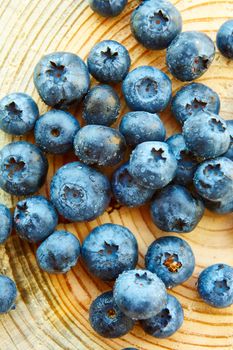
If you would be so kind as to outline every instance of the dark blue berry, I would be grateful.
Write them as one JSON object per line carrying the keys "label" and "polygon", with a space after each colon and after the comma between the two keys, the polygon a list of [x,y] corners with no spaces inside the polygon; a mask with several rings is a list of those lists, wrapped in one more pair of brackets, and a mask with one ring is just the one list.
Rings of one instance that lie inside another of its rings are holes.
{"label": "dark blue berry", "polygon": [[92,10],[102,16],[107,17],[114,17],[119,15],[124,9],[128,1],[129,0],[88,0],[88,2]]}
{"label": "dark blue berry", "polygon": [[8,238],[10,235],[12,231],[12,226],[13,222],[11,213],[10,211],[5,205],[1,204],[0,205],[0,224],[1,222],[0,229],[0,244],[5,243],[5,242]]}
{"label": "dark blue berry", "polygon": [[24,239],[30,242],[38,242],[43,240],[49,236],[54,230],[58,223],[58,216],[52,204],[45,197],[41,196],[35,196],[22,200],[17,203],[14,214],[14,226],[20,238]]}
{"label": "dark blue berry", "polygon": [[222,55],[230,59],[233,59],[233,20],[229,20],[222,24],[222,25],[218,31],[216,41],[217,46]]}
{"label": "dark blue berry", "polygon": [[15,284],[13,280],[10,278],[4,275],[0,275],[0,314],[3,314],[15,309],[15,303],[17,295],[17,289]]}
{"label": "dark blue berry", "polygon": [[45,180],[47,173],[48,168],[48,164],[47,160],[41,151],[38,147],[30,143],[23,141],[17,141],[9,144],[2,148],[0,152],[0,187],[5,191],[13,195],[19,196],[32,194],[38,191],[38,190],[43,184]]}
{"label": "dark blue berry", "polygon": [[35,128],[35,139],[36,143],[43,151],[55,154],[64,154],[74,147],[73,146],[74,137],[77,132],[80,128],[79,122],[69,113],[64,111],[58,110],[51,110],[43,115],[36,123]]}
{"label": "dark blue berry", "polygon": [[230,135],[230,145],[226,153],[223,154],[223,156],[228,158],[232,160],[233,162],[233,120],[227,120],[226,122],[228,129],[228,131]]}
{"label": "dark blue berry", "polygon": [[212,211],[218,214],[228,214],[233,212],[233,198],[232,191],[230,194],[225,196],[218,201],[212,201],[205,199],[203,199],[206,208],[207,208],[211,211]]}
{"label": "dark blue berry", "polygon": [[170,236],[166,236],[158,239],[153,242],[150,246],[147,252],[145,259],[145,264],[146,268],[157,275],[165,284],[168,289],[172,288],[186,281],[193,273],[195,266],[195,258],[192,250],[188,243],[182,239],[177,237]]}

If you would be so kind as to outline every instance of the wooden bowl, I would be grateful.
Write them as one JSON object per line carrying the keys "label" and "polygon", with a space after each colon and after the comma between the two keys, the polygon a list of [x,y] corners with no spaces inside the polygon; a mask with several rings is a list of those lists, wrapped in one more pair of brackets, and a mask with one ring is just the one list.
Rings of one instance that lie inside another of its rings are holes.
{"label": "wooden bowl", "polygon": [[[50,275],[39,270],[35,260],[35,246],[27,244],[14,235],[0,249],[0,268],[2,273],[12,276],[16,282],[19,292],[16,310],[0,317],[0,350],[7,350],[88,350],[119,350],[125,347],[135,347],[141,350],[162,350],[166,349],[179,350],[233,349],[233,307],[220,310],[209,307],[199,299],[196,289],[197,277],[202,269],[211,264],[221,262],[233,265],[233,214],[222,216],[207,212],[196,229],[191,233],[183,236],[193,248],[196,258],[196,268],[193,276],[185,283],[171,291],[184,306],[185,322],[180,331],[167,340],[158,340],[146,335],[138,325],[129,335],[115,340],[109,340],[99,337],[91,328],[88,321],[88,311],[91,301],[102,292],[111,288],[111,284],[102,282],[89,275],[81,262],[70,272],[62,276]],[[129,49],[132,59],[132,68],[146,64],[152,65],[166,71],[164,51],[154,52],[145,49],[135,41],[131,34],[129,23],[131,13],[140,1],[131,0],[121,16],[111,19],[106,19],[94,14],[84,0],[1,0],[0,7],[1,46],[0,63],[1,97],[10,92],[20,91],[30,93],[38,102],[41,114],[48,109],[40,100],[35,90],[32,77],[34,66],[43,54],[55,51],[70,51],[76,53],[85,59],[92,46],[102,39],[114,39],[120,41]],[[63,222],[59,227],[72,231],[82,241],[91,229],[100,224],[110,222],[125,225],[136,235],[140,248],[139,268],[144,266],[144,256],[148,246],[154,239],[165,234],[152,224],[147,206],[137,209],[114,206],[95,221],[87,223],[68,224]],[[215,40],[217,30],[223,22],[233,16],[233,0],[172,0],[182,14],[184,22],[184,30],[199,30],[205,32]],[[210,69],[199,81],[208,85],[219,93],[222,102],[221,115],[228,120],[233,118],[233,63],[218,54]],[[49,183],[55,169],[74,157],[70,155],[66,157],[49,157],[50,165],[48,181],[40,192],[48,195]],[[166,125],[168,136],[181,130],[168,110],[160,116]],[[12,208],[16,200],[1,192],[1,200]],[[0,137],[0,147],[13,139],[1,132]],[[183,84],[172,79],[174,92]],[[125,103],[122,99],[122,115],[127,111]],[[80,110],[73,111],[80,121]],[[116,87],[121,95],[120,86]],[[30,135],[29,140],[34,140]]]}

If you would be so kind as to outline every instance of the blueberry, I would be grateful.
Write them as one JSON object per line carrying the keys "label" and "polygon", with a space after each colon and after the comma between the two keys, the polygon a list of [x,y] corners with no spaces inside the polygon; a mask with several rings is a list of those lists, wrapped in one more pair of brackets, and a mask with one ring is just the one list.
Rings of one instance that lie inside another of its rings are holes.
{"label": "blueberry", "polygon": [[0,188],[9,193],[16,196],[27,195],[35,193],[43,184],[45,180],[47,173],[48,168],[48,164],[47,160],[41,151],[38,147],[30,143],[23,141],[17,141],[9,144],[2,148],[0,152]]}
{"label": "blueberry", "polygon": [[121,349],[124,350],[139,350],[135,348],[123,348],[125,349]]}
{"label": "blueberry", "polygon": [[233,30],[233,20],[229,20],[225,22],[224,22],[218,31],[216,41],[217,46],[222,55],[230,59],[233,59],[233,34],[232,36]]}
{"label": "blueberry", "polygon": [[133,178],[129,172],[129,163],[125,163],[119,167],[114,173],[112,177],[112,190],[115,197],[118,202],[123,205],[129,207],[137,207],[143,205],[151,199],[154,193],[154,190],[150,188],[146,188],[142,186]]}
{"label": "blueberry", "polygon": [[227,129],[227,125],[225,121],[219,116],[211,112],[203,111],[192,117],[186,120],[183,126],[183,135],[187,146],[190,151],[195,155],[200,158],[205,159],[214,158],[220,156],[228,150],[230,143],[230,135]]}
{"label": "blueberry", "polygon": [[17,289],[15,284],[13,280],[10,278],[4,275],[0,275],[0,314],[3,314],[15,309],[15,303],[17,295]]}
{"label": "blueberry", "polygon": [[132,14],[131,19],[131,29],[134,36],[142,45],[149,49],[155,50],[159,50],[167,48],[171,43],[174,38],[181,32],[182,28],[182,18],[180,13],[173,4],[168,1],[154,0],[148,0],[143,2],[136,8]]}
{"label": "blueberry", "polygon": [[213,61],[215,56],[215,47],[213,41],[205,34],[201,32],[193,31],[188,31],[182,33],[175,38],[167,50],[166,58],[166,62],[169,70],[173,76],[182,81],[191,81],[200,77],[206,72]]}
{"label": "blueberry", "polygon": [[115,283],[113,293],[114,299],[121,311],[129,317],[133,319],[147,319],[152,317],[159,313],[166,305],[167,301],[167,295],[165,287],[162,281],[154,274],[149,271],[145,270],[130,270],[122,273],[117,279]]}
{"label": "blueberry", "polygon": [[202,201],[198,199],[193,197],[191,193],[184,187],[179,185],[169,185],[161,191],[156,193],[153,202],[151,206],[151,213],[152,219],[155,225],[164,231],[171,232],[185,233],[190,232],[195,229],[195,228],[201,219],[204,213],[204,207]]}
{"label": "blueberry", "polygon": [[88,2],[92,10],[102,16],[107,17],[114,17],[119,15],[124,9],[128,1],[129,0],[88,0]]}
{"label": "blueberry", "polygon": [[0,205],[0,224],[1,222],[0,231],[0,244],[5,243],[5,242],[8,238],[10,235],[12,231],[12,226],[13,222],[11,213],[10,211],[5,205],[1,204]]}
{"label": "blueberry", "polygon": [[227,120],[226,122],[228,129],[228,131],[230,135],[230,145],[227,151],[223,156],[228,158],[232,160],[233,162],[233,120]]}
{"label": "blueberry", "polygon": [[103,213],[108,206],[110,201],[110,184],[108,178],[104,175],[96,170],[88,166],[78,162],[74,162],[63,166],[56,173],[52,179],[50,191],[51,199],[55,207],[62,216],[71,221],[88,221],[93,220]]}
{"label": "blueberry", "polygon": [[128,72],[131,64],[131,61],[128,50],[122,45],[116,41],[110,40],[106,40],[96,44],[91,50],[87,59],[88,68],[92,76],[97,80],[104,83],[116,83],[120,82],[124,79]]}
{"label": "blueberry", "polygon": [[80,254],[81,249],[79,240],[75,236],[69,232],[62,230],[53,232],[38,248],[36,253],[36,257],[39,267],[43,270],[49,273],[56,273],[56,274],[68,272],[72,267],[76,265]]}
{"label": "blueberry", "polygon": [[139,111],[137,112],[130,112],[124,115],[119,126],[119,130],[125,138],[127,144],[134,147],[143,142],[150,141],[165,141],[166,131],[162,121],[157,114],[152,114],[147,112]]}
{"label": "blueberry", "polygon": [[145,187],[156,190],[166,186],[174,178],[177,168],[177,162],[170,148],[166,143],[162,142],[154,142],[145,142],[138,145],[132,153],[130,158],[129,169],[128,167],[130,173],[135,179],[138,183]]}
{"label": "blueberry", "polygon": [[36,143],[43,151],[55,154],[63,154],[67,152],[73,148],[74,137],[77,132],[80,128],[79,122],[69,113],[64,111],[58,110],[51,110],[43,115],[36,123],[35,130],[35,139]]}
{"label": "blueberry", "polygon": [[215,264],[208,267],[202,271],[198,279],[198,291],[201,298],[208,304],[214,307],[218,308],[222,308],[227,307],[233,304],[233,268],[225,264]]}
{"label": "blueberry", "polygon": [[218,201],[212,201],[205,199],[204,200],[205,207],[214,212],[218,214],[228,214],[233,212],[233,200],[232,191],[230,194],[225,196]]}
{"label": "blueberry", "polygon": [[173,114],[178,121],[182,124],[190,117],[192,117],[198,113],[204,111],[208,111],[213,113],[218,114],[220,110],[220,100],[218,94],[206,85],[198,83],[192,83],[182,87],[176,94],[172,99],[171,108]]}
{"label": "blueberry", "polygon": [[36,121],[39,116],[39,111],[37,105],[33,99],[28,95],[24,93],[11,93],[0,100],[0,129],[9,134],[16,135],[23,135],[33,129]]}
{"label": "blueberry", "polygon": [[176,158],[178,165],[175,178],[174,177],[173,182],[184,186],[189,185],[192,183],[194,174],[197,168],[198,164],[198,162],[195,156],[188,149],[185,143],[184,138],[182,134],[175,134],[168,138],[166,142],[167,142]]}
{"label": "blueberry", "polygon": [[45,197],[41,196],[34,196],[29,198],[21,200],[17,203],[14,214],[14,226],[20,238],[24,239],[30,242],[38,242],[43,240],[49,236],[54,230],[58,223],[58,216],[53,206]]}
{"label": "blueberry", "polygon": [[103,337],[108,338],[117,338],[122,336],[130,332],[134,325],[134,321],[125,315],[119,308],[113,298],[113,294],[111,290],[102,294],[95,299],[91,305],[89,312],[89,319],[92,327],[97,333]]}
{"label": "blueberry", "polygon": [[67,108],[72,104],[80,102],[89,89],[90,79],[86,65],[80,57],[72,53],[64,52],[56,52],[43,56],[37,64],[34,71],[34,84],[42,100],[48,105],[57,108]]}
{"label": "blueberry", "polygon": [[175,333],[182,325],[184,320],[184,314],[183,309],[179,301],[173,295],[168,295],[167,305],[160,313],[153,317],[149,319],[141,321],[141,325],[144,330],[147,334],[151,335],[157,338],[165,338],[169,337]]}
{"label": "blueberry", "polygon": [[233,197],[233,161],[227,158],[223,157],[218,158],[214,159],[203,162],[198,168],[195,174],[194,179],[194,184],[197,192],[203,197],[208,200],[213,201],[219,201],[228,195]]}
{"label": "blueberry", "polygon": [[114,89],[110,86],[106,85],[97,85],[90,90],[85,98],[83,114],[83,118],[87,124],[96,124],[100,125],[111,126],[117,119],[118,115],[120,111],[120,100],[117,94]]}
{"label": "blueberry", "polygon": [[98,125],[88,125],[80,129],[80,130],[76,135],[74,141],[74,147],[76,156],[84,163],[93,165],[94,164],[101,166],[112,166],[117,164],[123,159],[125,152],[126,148],[126,144],[124,138],[118,130],[106,126]]}
{"label": "blueberry", "polygon": [[166,108],[170,101],[172,96],[172,88],[171,81],[167,75],[158,69],[154,67],[150,66],[140,66],[129,73],[126,77],[123,83],[122,88],[123,94],[127,104],[129,108],[135,111],[146,111],[152,113],[154,113],[162,111]]}
{"label": "blueberry", "polygon": [[155,240],[150,246],[146,254],[145,261],[145,265],[148,270],[156,274],[164,283],[166,287],[170,289],[184,282],[192,276],[195,266],[195,258],[192,250],[188,243],[182,239],[177,237],[170,236],[166,236]]}
{"label": "blueberry", "polygon": [[85,239],[82,248],[82,257],[89,271],[95,276],[108,281],[116,279],[123,271],[134,269],[138,260],[138,246],[135,236],[125,227],[114,224],[105,224],[97,227],[91,231],[89,235]]}

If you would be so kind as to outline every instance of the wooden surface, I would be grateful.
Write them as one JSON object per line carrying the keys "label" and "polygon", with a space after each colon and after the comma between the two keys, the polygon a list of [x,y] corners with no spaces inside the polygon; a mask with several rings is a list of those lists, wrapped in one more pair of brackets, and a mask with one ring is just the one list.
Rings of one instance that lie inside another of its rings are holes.
{"label": "wooden surface", "polygon": [[[205,267],[213,263],[222,262],[233,265],[233,215],[219,216],[206,212],[197,229],[184,237],[192,245],[197,261],[194,276],[173,291],[174,295],[179,298],[184,308],[185,321],[181,330],[168,340],[158,340],[146,335],[138,326],[128,335],[120,339],[106,340],[97,336],[90,327],[88,321],[88,309],[93,298],[110,288],[111,284],[102,283],[87,274],[85,268],[80,262],[71,272],[63,276],[56,276],[43,273],[38,269],[34,255],[36,247],[20,240],[14,235],[5,246],[0,246],[0,272],[12,276],[16,282],[19,292],[17,303],[17,309],[9,314],[0,317],[0,350],[61,350],[88,350],[115,350],[134,345],[141,350],[159,350],[165,349],[180,350],[233,349],[233,307],[221,310],[214,309],[204,304],[198,297],[195,286],[199,272]],[[131,0],[123,14],[115,19],[104,19],[92,13],[85,1],[77,0],[1,0],[0,5],[0,81],[1,85],[0,98],[9,92],[22,91],[32,94],[38,103],[41,113],[46,111],[46,107],[39,99],[33,85],[32,76],[34,66],[43,54],[59,50],[75,52],[85,59],[91,47],[101,39],[115,39],[127,46],[132,58],[132,68],[145,64],[153,65],[166,71],[164,52],[150,52],[138,45],[131,35],[129,25],[130,13],[139,1]],[[140,248],[139,268],[144,266],[144,255],[149,244],[157,237],[163,234],[152,224],[147,208],[129,210],[122,207],[105,214],[97,220],[90,223],[60,225],[60,227],[72,231],[82,240],[92,228],[101,223],[112,222],[125,225],[136,235]],[[223,22],[233,16],[233,0],[177,0],[173,1],[182,12],[185,30],[200,30],[206,32],[215,40],[216,31]],[[215,61],[208,72],[200,80],[216,90],[220,94],[222,102],[221,115],[227,119],[233,118],[233,64],[217,54]],[[50,166],[48,183],[40,192],[48,194],[49,182],[55,169],[63,164],[64,159],[50,157]],[[179,126],[171,117],[169,111],[161,115],[169,134],[179,131]],[[14,203],[12,198],[1,192],[0,197],[7,204],[13,208]],[[1,132],[0,137],[0,147],[12,140]],[[173,90],[177,90],[182,84],[173,80]],[[127,111],[124,101],[122,107],[122,114]],[[80,116],[79,111],[74,111],[75,115]]]}

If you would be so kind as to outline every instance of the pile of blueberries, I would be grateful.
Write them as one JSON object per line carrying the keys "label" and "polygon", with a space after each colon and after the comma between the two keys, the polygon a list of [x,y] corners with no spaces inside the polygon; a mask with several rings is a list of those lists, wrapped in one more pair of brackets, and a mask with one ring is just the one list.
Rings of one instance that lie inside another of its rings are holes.
{"label": "pile of blueberries", "polygon": [[[0,205],[0,242],[4,243],[14,228],[19,237],[32,243],[39,243],[36,254],[37,262],[41,269],[49,273],[65,273],[75,266],[80,255],[90,273],[105,281],[116,281],[113,290],[100,295],[90,306],[90,322],[95,331],[104,337],[115,338],[129,333],[138,319],[146,333],[158,338],[168,337],[181,327],[184,318],[182,308],[178,300],[166,291],[184,282],[192,275],[195,265],[195,258],[191,248],[182,238],[167,236],[155,240],[147,251],[144,270],[135,269],[138,259],[138,246],[135,236],[125,227],[114,224],[104,224],[91,231],[81,246],[79,241],[71,232],[55,230],[60,216],[71,222],[89,221],[95,219],[107,209],[112,196],[122,206],[137,207],[151,201],[151,218],[159,229],[168,232],[184,233],[192,231],[203,217],[204,207],[221,214],[233,212],[233,120],[225,121],[219,116],[220,100],[216,92],[201,83],[191,83],[182,87],[172,99],[172,86],[170,78],[154,66],[140,66],[129,72],[131,61],[127,49],[117,41],[105,40],[94,46],[87,59],[87,66],[78,55],[66,52],[57,52],[43,56],[34,69],[34,82],[41,99],[49,106],[54,108],[40,117],[38,107],[32,98],[24,93],[11,93],[0,100],[0,128],[10,135],[23,135],[34,129],[35,145],[25,141],[12,142],[0,150],[0,188],[12,195],[24,197],[17,204],[13,216],[4,205]],[[206,72],[215,57],[215,45],[208,36],[200,32],[182,32],[182,18],[177,9],[167,0],[144,0],[133,12],[131,18],[131,29],[136,40],[150,50],[166,49],[166,60],[169,71],[176,78],[182,81],[192,81]],[[233,303],[233,267],[220,263],[206,268],[200,275],[198,281],[198,292],[204,301],[214,307],[227,307]],[[34,195],[45,182],[48,169],[48,164],[45,154],[65,154],[73,149],[78,161],[65,164],[53,176],[50,188],[50,200],[40,195]],[[10,278],[0,275],[0,312],[5,313],[15,307],[16,286]],[[128,0],[88,0],[92,9],[103,16],[116,16],[124,9]],[[227,21],[220,29],[217,36],[217,45],[222,54],[233,60],[233,21]],[[166,130],[158,114],[171,103],[171,112],[182,126],[182,133],[166,138]],[[120,98],[111,84],[121,83],[124,98],[131,111],[123,116],[117,129],[110,127],[117,121],[120,110]],[[79,122],[66,110],[83,100],[82,117],[87,125],[81,128]],[[111,181],[100,169],[113,166],[122,163],[114,172]],[[90,74],[102,84],[90,88]],[[127,161],[127,146],[131,153]]]}

